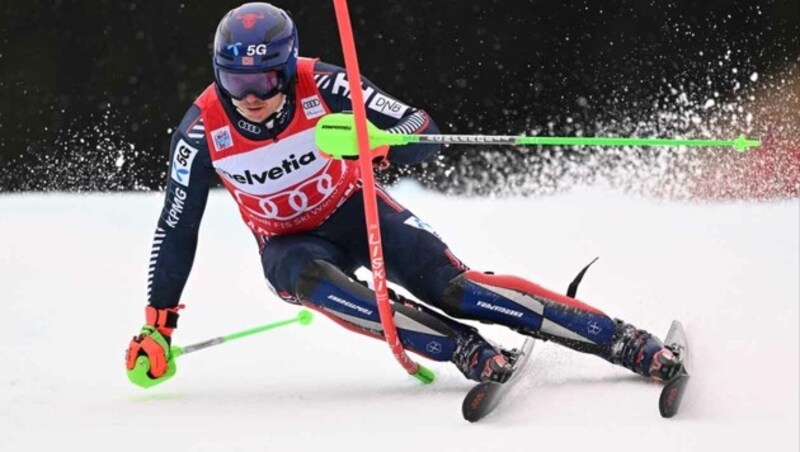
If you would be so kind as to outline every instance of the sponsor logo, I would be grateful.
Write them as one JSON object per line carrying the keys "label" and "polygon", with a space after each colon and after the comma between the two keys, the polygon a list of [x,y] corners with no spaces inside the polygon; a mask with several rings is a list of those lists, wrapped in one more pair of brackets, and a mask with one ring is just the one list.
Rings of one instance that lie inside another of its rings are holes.
{"label": "sponsor logo", "polygon": [[246,54],[248,56],[252,56],[256,55],[263,56],[267,54],[267,44],[260,44],[258,45],[250,45],[247,47]]}
{"label": "sponsor logo", "polygon": [[239,51],[238,47],[244,45],[240,42],[235,42],[237,43],[230,44],[226,46],[227,49],[233,52],[234,56],[239,56]]}
{"label": "sponsor logo", "polygon": [[167,225],[174,229],[180,220],[180,216],[183,211],[187,194],[182,188],[176,187],[172,198],[172,202],[169,209],[166,220]]}
{"label": "sponsor logo", "polygon": [[249,30],[253,28],[258,20],[266,18],[263,14],[246,13],[237,16],[236,18],[242,22],[244,28]]}
{"label": "sponsor logo", "polygon": [[678,393],[678,387],[674,387],[670,389],[670,390],[667,397],[667,406],[672,407],[677,399]]}
{"label": "sponsor logo", "polygon": [[220,152],[224,150],[233,146],[233,142],[229,126],[225,126],[211,132],[211,134],[216,151]]}
{"label": "sponsor logo", "polygon": [[258,223],[250,228],[268,228],[262,230],[263,234],[270,236],[275,235],[280,230],[291,229],[318,220],[320,215],[326,215],[333,210],[357,188],[355,184],[351,183],[344,187],[335,184],[331,173],[323,173],[295,186],[291,191],[284,191],[268,196],[251,195],[239,190],[234,190],[234,196],[238,204],[246,210],[250,219]]}
{"label": "sponsor logo", "polygon": [[[335,95],[339,95],[340,90],[347,98],[351,98],[349,83],[346,78],[346,74],[343,72],[339,72],[336,76],[333,81],[331,89],[331,94]],[[375,90],[371,87],[364,88],[363,83],[362,85],[363,99],[369,99],[372,94]]]}
{"label": "sponsor logo", "polygon": [[254,65],[254,60],[252,56],[243,56],[241,59],[241,63],[244,65],[250,66]]}
{"label": "sponsor logo", "polygon": [[589,333],[590,334],[595,336],[601,333],[603,328],[599,326],[596,322],[592,321],[590,321],[587,328]]}
{"label": "sponsor logo", "polygon": [[398,101],[392,99],[378,92],[372,99],[368,106],[370,109],[395,118],[400,119],[408,109],[408,106]]}
{"label": "sponsor logo", "polygon": [[486,394],[486,390],[482,390],[484,391],[479,392],[473,400],[471,404],[471,408],[472,410],[476,410],[481,404]]}
{"label": "sponsor logo", "polygon": [[523,313],[519,311],[495,305],[496,304],[489,303],[482,301],[478,301],[477,306],[481,308],[501,313],[507,315],[519,318],[523,317]]}
{"label": "sponsor logo", "polygon": [[326,297],[330,300],[354,310],[366,315],[372,315],[373,311],[343,299],[334,295],[329,295]]}
{"label": "sponsor logo", "polygon": [[260,134],[262,129],[258,126],[247,121],[243,120],[239,120],[236,125],[241,129],[253,134]]}
{"label": "sponsor logo", "polygon": [[174,152],[172,164],[171,177],[174,181],[184,186],[188,187],[190,178],[192,162],[199,151],[190,145],[181,138],[176,145]]}
{"label": "sponsor logo", "polygon": [[422,221],[418,218],[414,216],[410,216],[404,223],[405,224],[428,232],[438,237],[434,230],[426,223]]}
{"label": "sponsor logo", "polygon": [[[330,214],[345,198],[344,191],[350,192],[355,190],[355,178],[350,169],[339,161],[323,158],[314,145],[314,129],[310,128],[275,142],[271,140],[254,149],[247,145],[247,152],[231,152],[240,150],[237,141],[234,148],[225,152],[233,154],[213,154],[220,157],[212,159],[214,169],[236,201],[247,221],[255,223],[250,228],[259,234],[270,236],[283,233],[319,221]],[[274,179],[270,179],[270,170]]]}
{"label": "sponsor logo", "polygon": [[339,72],[334,79],[333,84],[330,92],[334,95],[339,95],[340,90],[349,97],[349,85],[346,79],[346,76],[344,72]]}
{"label": "sponsor logo", "polygon": [[436,341],[430,341],[426,346],[426,351],[434,355],[438,354],[442,352],[442,344]]}
{"label": "sponsor logo", "polygon": [[386,288],[386,278],[385,267],[383,258],[377,256],[382,256],[382,243],[379,231],[377,225],[372,225],[368,234],[368,245],[370,253],[371,267],[373,275],[374,287],[378,303],[388,302],[388,294]]}
{"label": "sponsor logo", "polygon": [[301,105],[304,113],[307,119],[313,119],[324,115],[325,111],[319,98],[316,94],[312,96],[301,99]]}
{"label": "sponsor logo", "polygon": [[281,164],[263,171],[258,171],[254,172],[247,170],[242,174],[235,174],[221,169],[219,170],[230,179],[241,184],[250,185],[263,184],[271,180],[276,180],[301,168],[314,162],[317,158],[314,152],[309,152],[302,155],[298,158],[292,153],[288,159],[284,159]]}

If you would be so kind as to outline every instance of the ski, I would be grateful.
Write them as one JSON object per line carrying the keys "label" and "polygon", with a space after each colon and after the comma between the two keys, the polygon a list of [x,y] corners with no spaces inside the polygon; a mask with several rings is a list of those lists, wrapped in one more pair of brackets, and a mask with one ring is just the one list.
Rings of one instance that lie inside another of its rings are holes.
{"label": "ski", "polygon": [[659,400],[659,408],[661,416],[665,418],[671,418],[678,412],[686,390],[690,376],[688,371],[688,367],[690,362],[690,355],[685,333],[682,324],[675,319],[671,326],[664,341],[665,345],[671,348],[681,362],[681,366],[676,375],[666,382],[661,392]]}
{"label": "ski", "polygon": [[516,359],[513,363],[513,372],[511,376],[505,383],[491,382],[485,382],[479,383],[471,389],[464,399],[462,405],[462,412],[464,419],[470,422],[477,422],[493,411],[516,382],[520,379],[523,370],[529,361],[534,344],[534,338],[526,338],[520,349],[516,354]]}

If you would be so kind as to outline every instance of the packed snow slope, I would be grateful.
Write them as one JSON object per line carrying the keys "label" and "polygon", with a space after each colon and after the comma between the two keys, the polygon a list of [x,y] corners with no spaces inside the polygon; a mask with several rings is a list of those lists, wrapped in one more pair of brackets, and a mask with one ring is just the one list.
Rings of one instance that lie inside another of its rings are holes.
{"label": "packed snow slope", "polygon": [[[585,277],[578,298],[663,337],[673,318],[684,321],[694,353],[694,375],[682,412],[670,421],[660,418],[657,407],[659,386],[596,358],[549,343],[537,343],[530,366],[507,402],[479,425],[462,420],[459,406],[470,385],[451,364],[421,361],[439,374],[437,383],[424,387],[404,373],[385,344],[347,331],[320,315],[307,328],[295,325],[181,357],[175,378],[147,391],[131,385],[124,376],[123,355],[128,342],[142,324],[151,236],[162,201],[162,194],[68,195],[56,194],[0,196],[0,272],[2,307],[0,318],[0,450],[113,450],[117,451],[290,450],[580,451],[631,450],[664,451],[755,450],[798,451],[798,333],[800,205],[797,198],[772,202],[731,202],[706,204],[647,199],[596,189],[575,189],[552,197],[449,199],[404,183],[392,192],[443,236],[457,255],[472,268],[519,275],[561,292],[580,268],[597,255],[600,259]],[[256,248],[227,193],[212,193],[201,232],[195,267],[181,301],[187,304],[173,341],[183,345],[295,315],[297,308],[273,297],[263,280]],[[523,338],[496,326],[481,326],[490,337],[512,347]]]}

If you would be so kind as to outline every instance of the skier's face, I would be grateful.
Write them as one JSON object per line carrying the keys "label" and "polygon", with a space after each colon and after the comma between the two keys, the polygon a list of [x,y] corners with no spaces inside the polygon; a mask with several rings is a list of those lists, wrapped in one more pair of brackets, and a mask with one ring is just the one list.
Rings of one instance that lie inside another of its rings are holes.
{"label": "skier's face", "polygon": [[263,100],[252,94],[249,94],[241,100],[232,99],[233,104],[244,117],[249,121],[259,123],[264,121],[272,114],[280,108],[284,101],[285,94],[281,93],[265,100]]}

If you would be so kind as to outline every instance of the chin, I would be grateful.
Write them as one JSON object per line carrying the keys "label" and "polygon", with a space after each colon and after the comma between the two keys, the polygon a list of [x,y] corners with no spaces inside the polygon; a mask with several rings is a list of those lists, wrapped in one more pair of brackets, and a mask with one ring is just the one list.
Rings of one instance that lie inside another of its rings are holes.
{"label": "chin", "polygon": [[249,121],[254,122],[262,122],[269,115],[265,112],[269,110],[254,111],[256,112],[250,111],[245,107],[239,107],[238,110],[243,117]]}
{"label": "chin", "polygon": [[244,117],[251,122],[260,123],[264,121],[270,115],[260,115],[256,116],[249,115]]}

